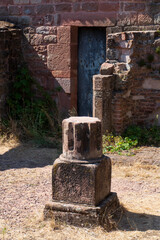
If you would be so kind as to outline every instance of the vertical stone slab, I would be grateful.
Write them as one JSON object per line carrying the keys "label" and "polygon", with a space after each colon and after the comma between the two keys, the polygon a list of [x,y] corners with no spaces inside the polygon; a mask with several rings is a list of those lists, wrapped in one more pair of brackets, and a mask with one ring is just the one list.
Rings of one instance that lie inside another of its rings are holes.
{"label": "vertical stone slab", "polygon": [[103,75],[99,74],[93,76],[93,117],[97,117],[97,118],[101,119],[102,123],[102,133],[105,133],[106,130],[111,131],[112,122],[111,121],[112,117],[111,116],[112,112],[111,111],[112,90],[113,89],[114,75]]}

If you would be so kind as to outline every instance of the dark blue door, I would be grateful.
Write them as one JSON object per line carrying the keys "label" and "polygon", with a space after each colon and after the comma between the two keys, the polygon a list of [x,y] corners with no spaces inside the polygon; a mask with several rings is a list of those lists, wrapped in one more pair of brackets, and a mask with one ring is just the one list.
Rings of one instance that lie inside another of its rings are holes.
{"label": "dark blue door", "polygon": [[92,79],[93,75],[98,74],[100,69],[101,64],[106,61],[106,29],[104,28],[85,28],[81,27],[83,28],[79,28],[79,37],[78,58],[78,115],[81,116],[92,116],[92,98],[93,94]]}

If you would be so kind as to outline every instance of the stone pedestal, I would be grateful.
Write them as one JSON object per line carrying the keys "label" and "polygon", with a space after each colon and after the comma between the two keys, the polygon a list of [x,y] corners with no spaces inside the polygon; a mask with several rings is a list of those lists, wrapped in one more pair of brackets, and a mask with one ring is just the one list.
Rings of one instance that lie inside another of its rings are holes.
{"label": "stone pedestal", "polygon": [[45,205],[44,216],[46,218],[54,218],[63,222],[76,225],[83,226],[103,225],[106,221],[108,214],[118,206],[118,201],[116,193],[111,193],[111,159],[101,154],[102,152],[101,121],[97,118],[85,117],[72,117],[63,121],[63,154],[57,159],[55,161],[53,165],[52,178],[52,202]]}

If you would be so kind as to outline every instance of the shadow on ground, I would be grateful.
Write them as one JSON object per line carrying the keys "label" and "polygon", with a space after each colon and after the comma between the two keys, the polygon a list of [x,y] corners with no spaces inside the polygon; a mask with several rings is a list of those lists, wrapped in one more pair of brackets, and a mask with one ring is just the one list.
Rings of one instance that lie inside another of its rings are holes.
{"label": "shadow on ground", "polygon": [[[23,146],[25,145],[21,145],[6,151],[3,155],[1,152],[0,159],[0,171],[3,171],[11,169],[30,168],[41,168],[53,164],[54,160],[58,157],[60,153],[56,149],[48,148],[42,148]],[[139,231],[144,232],[150,230],[156,230],[156,231],[160,230],[160,216],[154,215],[153,214],[137,213],[131,212],[126,209],[122,207],[121,207],[119,211],[116,214],[116,219],[115,217],[113,218],[114,222],[113,223],[115,226],[116,230],[127,231]],[[150,195],[151,199],[151,203],[149,204],[153,205],[153,209],[155,209],[153,196]],[[126,183],[126,181],[124,181],[120,184],[125,187]],[[113,189],[117,192],[118,192],[118,186]],[[157,213],[158,211],[160,209],[157,209]]]}
{"label": "shadow on ground", "polygon": [[8,151],[1,155],[0,156],[0,171],[8,170],[9,169],[28,168],[44,167],[48,165],[52,165],[55,159],[59,156],[59,152],[56,150],[58,149],[46,148],[29,147],[21,145],[19,146],[14,148]]}
{"label": "shadow on ground", "polygon": [[125,210],[126,211],[121,211],[121,213],[117,215],[116,213],[116,217],[114,218],[115,224],[115,228],[122,231],[139,231],[144,232],[148,230],[160,230],[160,216],[156,215],[141,213],[136,213]]}

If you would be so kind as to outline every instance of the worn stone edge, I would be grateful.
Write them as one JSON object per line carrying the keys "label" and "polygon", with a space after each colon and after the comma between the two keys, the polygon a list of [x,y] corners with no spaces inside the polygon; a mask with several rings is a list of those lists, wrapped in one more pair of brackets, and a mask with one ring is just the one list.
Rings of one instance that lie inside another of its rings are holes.
{"label": "worn stone edge", "polygon": [[91,206],[84,204],[72,204],[64,202],[58,202],[53,200],[52,202],[49,202],[45,205],[44,214],[45,219],[49,218],[50,214],[47,214],[48,211],[52,211],[53,213],[58,211],[60,212],[77,213],[85,215],[90,214],[101,214],[112,206],[112,204],[116,202],[117,204],[117,208],[119,205],[119,201],[117,195],[117,193],[113,192],[112,192],[97,206]]}
{"label": "worn stone edge", "polygon": [[106,159],[104,160],[108,160],[111,158],[107,157],[109,156],[103,155],[99,158],[91,159],[86,159],[88,160],[84,159],[68,158],[66,158],[62,155],[64,154],[61,154],[58,159],[64,162],[71,162],[77,164],[95,164],[99,163],[103,160]]}

